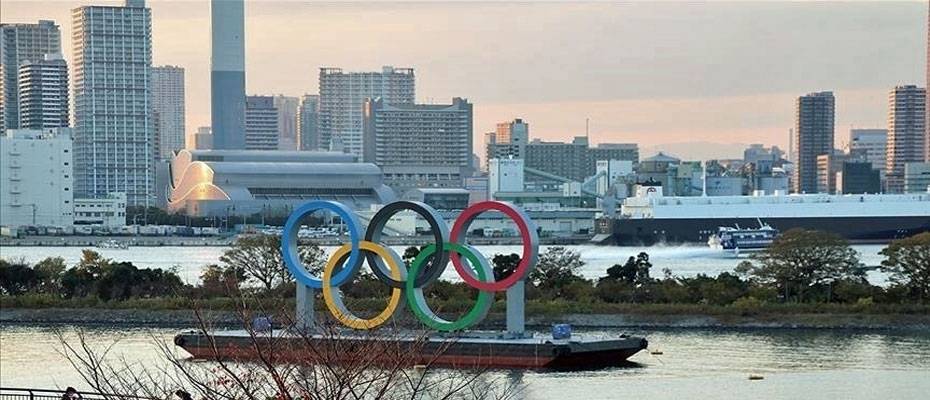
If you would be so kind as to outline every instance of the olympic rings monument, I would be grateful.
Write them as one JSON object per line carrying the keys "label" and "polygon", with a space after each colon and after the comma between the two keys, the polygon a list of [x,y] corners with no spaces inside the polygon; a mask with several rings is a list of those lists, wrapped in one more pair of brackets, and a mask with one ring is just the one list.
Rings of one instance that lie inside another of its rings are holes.
{"label": "olympic rings monument", "polygon": [[[434,364],[456,367],[553,368],[594,368],[624,364],[627,358],[648,346],[647,339],[622,335],[614,337],[589,338],[571,335],[570,331],[545,337],[525,332],[525,281],[538,261],[539,241],[536,225],[522,209],[510,203],[497,201],[485,201],[473,204],[461,212],[450,229],[441,215],[428,204],[412,201],[397,201],[385,205],[376,212],[364,231],[358,217],[350,208],[338,202],[318,200],[306,203],[294,210],[285,223],[281,250],[286,266],[297,282],[296,328],[312,333],[315,329],[314,300],[319,290],[332,318],[351,330],[368,331],[376,329],[391,320],[406,305],[418,321],[431,330],[439,332],[438,343],[447,342],[440,356],[430,352],[438,349],[431,339],[424,348],[413,350],[420,352]],[[513,221],[518,228],[522,250],[518,265],[509,276],[496,281],[490,261],[466,240],[469,227],[478,216],[486,212],[500,212]],[[298,234],[303,218],[319,211],[336,215],[346,227],[349,240],[334,251],[326,263],[321,277],[313,276],[301,262],[298,247]],[[463,282],[478,291],[477,300],[464,315],[452,321],[442,318],[431,309],[423,290],[442,276],[450,262]],[[408,268],[395,251],[380,243],[386,226],[394,215],[406,211],[415,212],[428,223],[434,242],[422,248]],[[384,309],[374,317],[362,318],[353,313],[345,304],[340,286],[352,281],[365,263],[378,280],[390,288],[390,296]],[[249,358],[250,338],[245,331],[216,332],[209,338],[195,331],[185,331],[175,336],[175,343],[197,358],[217,357],[216,349],[229,349],[227,356]],[[506,332],[469,331],[487,316],[497,292],[506,292]],[[358,336],[346,333],[345,340],[357,340]],[[277,339],[288,340],[286,333]]]}

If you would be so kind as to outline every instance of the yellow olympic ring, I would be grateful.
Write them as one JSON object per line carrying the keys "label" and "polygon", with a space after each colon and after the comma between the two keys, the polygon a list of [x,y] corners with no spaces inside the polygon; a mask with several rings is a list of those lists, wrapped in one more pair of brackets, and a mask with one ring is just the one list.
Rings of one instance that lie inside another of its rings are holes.
{"label": "yellow olympic ring", "polygon": [[[385,309],[375,317],[368,319],[362,319],[351,313],[343,303],[341,292],[334,293],[331,283],[333,272],[338,265],[339,261],[352,251],[353,244],[345,244],[336,250],[327,263],[322,276],[322,292],[326,305],[336,320],[353,329],[367,330],[375,328],[386,322],[393,314],[396,309],[401,303],[403,296],[403,288],[392,288],[391,296]],[[405,269],[401,267],[401,262],[395,252],[378,244],[368,241],[359,241],[359,249],[373,253],[383,259],[390,269],[391,276],[394,280],[401,281],[405,279]]]}

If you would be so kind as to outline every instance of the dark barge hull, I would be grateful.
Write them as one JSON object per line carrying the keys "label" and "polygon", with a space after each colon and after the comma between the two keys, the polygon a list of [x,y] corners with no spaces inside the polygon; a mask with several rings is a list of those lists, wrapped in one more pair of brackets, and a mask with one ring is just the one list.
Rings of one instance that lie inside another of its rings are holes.
{"label": "dark barge hull", "polygon": [[795,228],[801,228],[833,232],[855,243],[882,243],[930,231],[930,209],[927,216],[888,217],[820,217],[786,218],[685,218],[619,219],[609,220],[611,235],[606,244],[623,245],[650,245],[658,243],[678,244],[683,243],[706,243],[709,237],[717,232],[719,226],[758,227],[759,220],[782,232]]}
{"label": "dark barge hull", "polygon": [[[536,338],[516,339],[476,338],[442,338],[426,340],[408,339],[367,339],[356,336],[332,337],[314,337],[308,341],[304,338],[284,334],[274,338],[260,338],[257,342],[269,345],[274,341],[274,347],[279,349],[286,348],[290,351],[278,351],[277,362],[300,361],[289,359],[288,355],[301,354],[299,347],[314,346],[333,348],[345,348],[354,344],[372,340],[389,341],[391,346],[398,346],[402,354],[416,353],[409,359],[411,366],[419,364],[453,368],[501,368],[524,369],[589,369],[631,365],[627,358],[648,347],[648,342],[644,338],[624,336],[606,339],[590,339],[548,340]],[[226,333],[218,332],[208,337],[192,331],[175,335],[175,343],[196,358],[208,360],[218,358],[240,361],[251,361],[257,359],[256,341],[240,331]],[[340,343],[323,343],[327,341],[335,341]],[[268,356],[267,348],[263,355]]]}

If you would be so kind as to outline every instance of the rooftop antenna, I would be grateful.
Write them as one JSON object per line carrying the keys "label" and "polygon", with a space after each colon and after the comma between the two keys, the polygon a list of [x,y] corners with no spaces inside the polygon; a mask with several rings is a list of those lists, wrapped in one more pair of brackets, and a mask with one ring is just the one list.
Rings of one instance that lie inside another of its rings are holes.
{"label": "rooftop antenna", "polygon": [[589,139],[589,118],[586,118],[585,127],[585,137]]}

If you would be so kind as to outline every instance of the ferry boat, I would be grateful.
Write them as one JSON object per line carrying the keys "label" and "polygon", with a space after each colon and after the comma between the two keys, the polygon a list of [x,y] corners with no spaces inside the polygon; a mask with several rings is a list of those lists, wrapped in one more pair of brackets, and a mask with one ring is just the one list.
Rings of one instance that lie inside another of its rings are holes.
{"label": "ferry boat", "polygon": [[778,230],[758,220],[759,228],[740,228],[738,224],[734,227],[722,226],[718,228],[718,233],[708,238],[708,245],[712,248],[731,252],[737,256],[742,252],[763,250],[769,246],[779,234]]}
{"label": "ferry boat", "polygon": [[645,183],[635,187],[634,196],[625,199],[616,217],[597,220],[596,231],[605,239],[602,243],[620,245],[649,245],[657,243],[705,243],[713,236],[718,234],[720,226],[752,226],[757,220],[763,220],[775,230],[782,232],[795,228],[814,229],[832,232],[855,243],[882,243],[930,231],[930,193],[833,195],[825,194],[786,194],[780,190],[771,195],[727,196],[663,196],[661,185]]}

